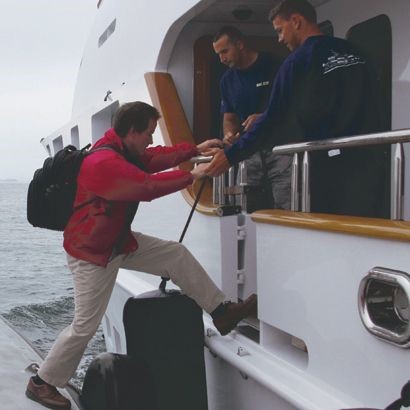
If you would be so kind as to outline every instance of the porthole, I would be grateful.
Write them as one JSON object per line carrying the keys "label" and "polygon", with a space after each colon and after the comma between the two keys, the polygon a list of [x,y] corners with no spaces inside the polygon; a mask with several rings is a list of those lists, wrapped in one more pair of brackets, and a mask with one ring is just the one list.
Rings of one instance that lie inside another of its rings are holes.
{"label": "porthole", "polygon": [[359,288],[358,301],[360,316],[364,326],[373,335],[386,341],[405,348],[410,347],[410,275],[405,272],[379,267],[375,267],[369,271],[367,275],[362,279]]}

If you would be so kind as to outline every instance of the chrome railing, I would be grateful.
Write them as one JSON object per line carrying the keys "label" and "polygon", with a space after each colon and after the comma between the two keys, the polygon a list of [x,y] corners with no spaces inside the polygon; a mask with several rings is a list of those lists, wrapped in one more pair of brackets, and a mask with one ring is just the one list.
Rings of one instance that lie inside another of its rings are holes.
{"label": "chrome railing", "polygon": [[[338,138],[282,145],[273,148],[272,152],[279,155],[286,154],[293,154],[291,185],[291,211],[310,212],[310,152],[328,150],[330,155],[336,155],[338,150],[345,148],[360,147],[387,144],[394,145],[391,179],[391,220],[403,220],[404,170],[404,160],[403,143],[410,142],[410,129],[400,130],[356,136]],[[246,192],[247,178],[245,164],[241,163],[239,169],[238,184],[235,180],[233,166],[228,172],[228,178],[225,174],[213,178],[213,203],[220,206],[236,204],[241,205],[242,209],[246,209]],[[190,160],[196,164],[210,162],[212,157],[197,156]],[[303,152],[303,159],[301,164],[298,156]],[[300,179],[299,172],[302,166]]]}
{"label": "chrome railing", "polygon": [[[217,177],[213,177],[213,203],[222,207],[231,205],[234,206],[240,206],[243,211],[247,208],[246,199],[247,176],[245,162],[240,162],[238,169],[238,175],[236,175],[234,166],[230,167],[226,173]],[[197,156],[190,159],[193,164],[207,163],[211,161],[213,157]]]}
{"label": "chrome railing", "polygon": [[[310,163],[310,159],[309,152],[327,150],[332,156],[332,149],[336,151],[345,148],[369,146],[387,144],[394,145],[394,151],[391,178],[391,219],[396,220],[403,219],[403,208],[404,164],[403,143],[410,142],[410,129],[400,130],[356,136],[338,138],[283,145],[274,147],[272,152],[279,155],[286,154],[293,154],[291,200],[291,209],[295,211],[310,212],[310,177],[309,173]],[[300,189],[299,176],[299,153],[303,153],[303,162],[301,176],[302,181]],[[301,188],[301,202],[299,210],[299,196]]]}

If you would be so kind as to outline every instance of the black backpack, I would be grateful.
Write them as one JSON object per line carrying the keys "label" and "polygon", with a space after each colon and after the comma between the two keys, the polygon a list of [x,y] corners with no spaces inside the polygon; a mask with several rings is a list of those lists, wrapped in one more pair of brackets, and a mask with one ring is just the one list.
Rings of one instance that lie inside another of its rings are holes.
{"label": "black backpack", "polygon": [[107,149],[118,151],[114,146],[104,145],[90,151],[88,149],[92,144],[88,144],[85,148],[79,149],[72,145],[68,145],[56,153],[54,157],[50,157],[45,160],[42,168],[36,170],[32,180],[29,185],[27,199],[27,218],[30,224],[36,227],[44,228],[59,231],[63,231],[67,223],[73,212],[73,205],[76,193],[77,185],[77,178],[82,162],[87,155],[100,150]]}

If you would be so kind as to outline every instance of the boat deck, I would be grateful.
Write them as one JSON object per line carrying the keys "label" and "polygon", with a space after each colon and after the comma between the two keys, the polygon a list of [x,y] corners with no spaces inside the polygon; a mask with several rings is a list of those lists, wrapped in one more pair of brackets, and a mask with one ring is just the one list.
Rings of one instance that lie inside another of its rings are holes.
{"label": "boat deck", "polygon": [[[38,353],[31,347],[27,341],[8,325],[6,321],[0,315],[0,355],[1,359],[0,372],[0,407],[9,410],[37,410],[44,409],[43,406],[29,399],[25,395],[26,385],[31,374],[30,367],[31,363],[40,363],[42,360]],[[59,390],[66,396],[71,399],[73,410],[79,410],[67,391]]]}

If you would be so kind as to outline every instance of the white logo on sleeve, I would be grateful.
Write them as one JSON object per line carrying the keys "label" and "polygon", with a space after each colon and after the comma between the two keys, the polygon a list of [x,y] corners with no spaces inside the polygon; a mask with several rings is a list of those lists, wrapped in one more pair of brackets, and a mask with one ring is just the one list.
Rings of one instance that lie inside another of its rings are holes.
{"label": "white logo on sleeve", "polygon": [[341,54],[331,50],[332,55],[329,56],[326,62],[322,64],[323,70],[323,74],[326,74],[330,72],[339,68],[342,68],[360,64],[365,64],[365,60],[362,58],[353,54]]}

